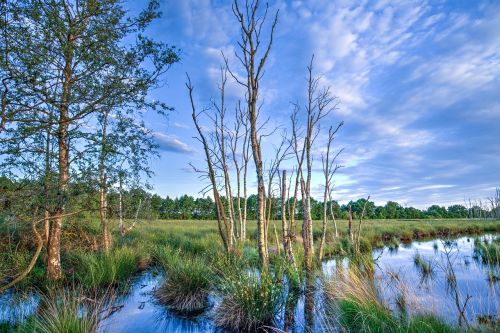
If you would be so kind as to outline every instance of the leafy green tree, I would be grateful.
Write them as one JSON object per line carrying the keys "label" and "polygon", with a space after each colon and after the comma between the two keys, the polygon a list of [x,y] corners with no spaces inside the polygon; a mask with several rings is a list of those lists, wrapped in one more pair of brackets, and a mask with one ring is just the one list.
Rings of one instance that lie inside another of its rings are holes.
{"label": "leafy green tree", "polygon": [[447,216],[447,211],[445,207],[442,207],[438,205],[432,205],[427,209],[426,213],[429,217],[438,218],[446,218]]}
{"label": "leafy green tree", "polygon": [[2,95],[6,112],[2,111],[2,116],[7,115],[9,125],[1,131],[3,141],[24,140],[17,130],[19,123],[30,124],[30,128],[26,135],[30,136],[48,127],[55,127],[53,132],[57,159],[53,170],[57,177],[55,188],[57,194],[51,214],[47,251],[47,273],[49,280],[62,278],[60,255],[60,235],[70,198],[69,187],[74,175],[78,173],[84,174],[84,167],[78,166],[78,160],[83,160],[85,156],[79,149],[88,137],[85,125],[89,123],[94,115],[113,110],[140,110],[151,109],[164,112],[170,109],[164,104],[147,98],[148,92],[158,85],[160,77],[178,58],[175,48],[153,41],[142,34],[153,19],[159,18],[158,1],[153,0],[137,17],[129,17],[121,2],[117,0],[96,1],[92,0],[28,0],[23,2],[10,1],[6,11],[7,20],[2,21],[5,52],[1,52],[0,69],[2,78],[7,78],[11,93]]}
{"label": "leafy green tree", "polygon": [[469,215],[468,214],[467,208],[462,205],[452,205],[447,208],[447,216],[451,218],[465,218]]}

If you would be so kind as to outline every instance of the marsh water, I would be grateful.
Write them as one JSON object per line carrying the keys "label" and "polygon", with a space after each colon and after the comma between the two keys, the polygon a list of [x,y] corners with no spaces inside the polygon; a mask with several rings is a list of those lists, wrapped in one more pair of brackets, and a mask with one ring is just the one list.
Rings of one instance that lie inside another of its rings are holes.
{"label": "marsh water", "polygon": [[[396,299],[403,293],[410,313],[432,313],[452,324],[457,324],[458,316],[456,296],[461,304],[469,297],[466,311],[468,320],[475,322],[481,316],[492,316],[494,320],[500,315],[500,282],[494,282],[487,278],[492,268],[484,265],[474,257],[474,238],[463,237],[450,241],[439,240],[417,241],[390,248],[375,249],[372,254],[375,259],[375,269],[373,281],[380,296],[390,308],[398,309]],[[211,307],[202,314],[194,318],[184,318],[173,313],[156,301],[153,292],[163,282],[163,274],[154,270],[149,270],[136,278],[127,294],[119,297],[114,301],[115,311],[101,323],[100,331],[112,333],[123,332],[139,332],[143,333],[164,332],[210,332],[216,330],[210,316],[218,300],[214,296],[210,300]],[[324,325],[330,325],[325,319],[321,294],[321,285],[318,279],[312,282],[314,293],[309,293],[308,299],[303,296],[287,311],[283,310],[277,325],[282,330],[304,331],[306,327],[319,332]],[[15,321],[35,311],[39,299],[35,294],[25,295],[21,297],[7,293],[0,298],[0,321]],[[339,258],[324,261],[322,265],[323,275],[327,278],[332,278],[349,265],[348,260]],[[415,264],[415,257],[417,253],[432,269],[428,274],[423,274]],[[448,270],[450,262],[453,267],[456,283],[456,289],[450,282]],[[492,235],[483,235],[480,239],[492,239]],[[498,267],[495,273],[498,277]]]}

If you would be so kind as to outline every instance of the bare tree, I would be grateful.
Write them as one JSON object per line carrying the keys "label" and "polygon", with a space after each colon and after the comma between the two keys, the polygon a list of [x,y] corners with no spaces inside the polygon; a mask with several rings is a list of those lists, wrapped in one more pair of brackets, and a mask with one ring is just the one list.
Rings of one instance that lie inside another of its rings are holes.
{"label": "bare tree", "polygon": [[359,253],[360,249],[360,245],[361,231],[362,223],[364,216],[366,212],[366,207],[369,202],[370,198],[370,195],[368,195],[368,196],[364,203],[361,214],[360,213],[359,220],[357,234],[355,238],[355,252],[358,253]]}
{"label": "bare tree", "polygon": [[[199,170],[194,167],[195,171],[202,173],[204,177],[208,178],[210,182],[209,188],[212,190],[215,203],[219,234],[220,234],[225,250],[231,250],[231,237],[232,237],[225,212],[224,206],[219,194],[214,166],[213,156],[214,156],[213,150],[210,146],[204,134],[198,121],[199,113],[197,112],[193,97],[193,92],[194,88],[191,83],[189,76],[187,76],[187,81],[186,86],[188,90],[192,111],[192,118],[198,133],[198,137],[196,139],[202,143],[205,156],[205,160],[207,164],[207,171],[203,171]],[[201,113],[205,111],[204,109]]]}
{"label": "bare tree", "polygon": [[236,175],[237,195],[237,207],[239,227],[239,240],[245,240],[246,238],[247,202],[247,175],[250,149],[249,130],[248,118],[241,109],[241,101],[238,101],[235,110],[235,120],[233,132],[228,132],[231,153]]}
{"label": "bare tree", "polygon": [[[269,224],[271,220],[272,208],[274,197],[274,192],[273,190],[274,180],[277,174],[279,178],[279,171],[281,163],[286,159],[289,154],[290,148],[290,140],[286,136],[284,132],[281,137],[282,137],[280,144],[274,149],[275,153],[273,159],[269,162],[267,170],[267,192],[268,194],[266,207],[267,211],[265,220],[266,222],[264,229],[266,233],[266,237],[268,236]],[[278,186],[279,189],[279,183]]]}
{"label": "bare tree", "polygon": [[232,247],[235,239],[235,217],[233,199],[229,169],[227,158],[227,143],[226,141],[229,135],[226,126],[225,119],[226,115],[225,96],[225,87],[227,80],[227,67],[220,67],[221,81],[218,87],[220,94],[220,105],[214,99],[212,102],[215,112],[213,119],[215,128],[214,135],[214,140],[217,148],[214,152],[215,161],[214,166],[220,169],[222,173],[224,181],[224,185],[229,215],[229,246]]}
{"label": "bare tree", "polygon": [[[302,204],[303,208],[303,219],[302,232],[304,252],[304,262],[307,269],[312,268],[312,260],[314,256],[313,225],[311,214],[311,185],[313,162],[313,156],[312,149],[315,141],[320,131],[320,121],[330,114],[337,107],[336,98],[332,95],[329,87],[322,89],[319,88],[319,77],[313,76],[313,67],[314,55],[307,68],[308,74],[307,99],[305,107],[307,122],[302,141],[302,146],[299,151],[298,117],[297,116],[300,107],[296,105],[292,118],[292,134],[293,146],[298,165],[297,174],[298,179],[296,183],[300,184]],[[305,161],[305,175],[303,169]]]}
{"label": "bare tree", "polygon": [[[260,81],[264,73],[264,67],[273,43],[273,39],[279,11],[276,11],[272,23],[267,43],[263,44],[261,36],[262,28],[266,20],[269,7],[266,2],[263,15],[259,17],[257,13],[260,7],[259,0],[250,2],[246,1],[242,9],[237,0],[235,0],[232,6],[233,13],[239,23],[241,40],[238,43],[240,52],[235,54],[237,58],[243,66],[247,76],[243,80],[230,69],[230,74],[236,82],[246,88],[247,113],[250,125],[250,139],[254,161],[256,169],[257,183],[257,231],[259,256],[263,267],[267,267],[269,259],[267,250],[267,235],[265,231],[266,223],[266,192],[264,178],[264,171],[262,154],[258,131],[258,110],[257,106],[259,95]],[[226,65],[229,63],[226,58]]]}
{"label": "bare tree", "polygon": [[[323,214],[322,233],[320,242],[319,253],[319,258],[320,262],[323,258],[327,224],[328,218],[328,200],[331,195],[331,190],[330,190],[334,173],[342,166],[335,164],[338,157],[342,151],[342,149],[338,151],[336,155],[332,157],[330,156],[334,139],[336,134],[343,124],[341,121],[336,128],[330,125],[327,143],[327,148],[326,153],[322,153],[321,159],[322,161],[323,173],[325,181],[324,187],[323,206]],[[333,219],[336,231],[336,226],[334,218]],[[330,214],[333,216],[333,213]],[[330,205],[331,208],[331,202]]]}
{"label": "bare tree", "polygon": [[280,181],[281,203],[281,210],[282,232],[282,237],[284,253],[286,258],[296,267],[295,257],[293,251],[293,245],[291,239],[291,231],[287,222],[287,203],[288,199],[287,184],[287,179],[286,170],[282,170],[282,175]]}

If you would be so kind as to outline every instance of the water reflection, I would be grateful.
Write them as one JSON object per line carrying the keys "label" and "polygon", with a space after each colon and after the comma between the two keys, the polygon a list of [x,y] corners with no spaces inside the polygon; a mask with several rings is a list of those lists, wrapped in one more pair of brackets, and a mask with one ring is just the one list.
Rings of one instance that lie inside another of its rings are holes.
{"label": "water reflection", "polygon": [[[345,274],[349,267],[361,271],[382,300],[399,315],[404,317],[419,313],[434,313],[450,323],[457,324],[461,322],[496,321],[500,312],[500,283],[493,277],[498,276],[498,268],[486,265],[476,256],[472,240],[465,237],[450,241],[444,240],[427,241],[388,247],[373,251],[371,261],[366,258],[350,261],[346,258],[333,258],[322,263],[322,272],[325,279],[335,279],[336,275]],[[116,299],[115,303],[117,311],[103,321],[99,331],[112,333],[125,332],[157,333],[164,332],[210,332],[217,331],[210,317],[217,300],[210,296],[211,307],[197,318],[183,318],[171,312],[155,300],[153,293],[163,280],[163,275],[147,271],[135,280],[128,293]],[[289,289],[284,308],[275,324],[286,332],[321,331],[325,321],[324,301],[321,280],[317,275],[305,275],[301,293]],[[0,321],[15,322],[35,312],[40,298],[34,293],[21,297],[6,293],[0,297]],[[417,254],[428,267],[424,268],[416,263]],[[432,272],[423,280],[423,270]],[[482,240],[491,240],[493,236],[483,236]]]}

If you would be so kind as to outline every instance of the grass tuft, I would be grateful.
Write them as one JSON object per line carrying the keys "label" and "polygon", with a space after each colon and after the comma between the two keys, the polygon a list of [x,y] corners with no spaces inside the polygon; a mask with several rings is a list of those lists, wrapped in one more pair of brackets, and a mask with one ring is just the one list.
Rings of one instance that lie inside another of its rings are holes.
{"label": "grass tuft", "polygon": [[208,295],[211,285],[210,273],[204,261],[198,258],[192,258],[186,255],[181,255],[178,251],[174,251],[167,247],[164,247],[157,250],[157,256],[166,273],[166,279],[162,286],[156,291],[156,295],[159,301],[167,306],[172,310],[179,313],[190,314],[201,312],[208,306]]}
{"label": "grass tuft", "polygon": [[275,319],[285,304],[285,290],[283,282],[271,273],[263,273],[259,276],[251,272],[244,273],[237,279],[231,276],[223,278],[219,291],[221,301],[215,310],[213,315],[216,326],[232,331],[238,331],[253,332],[264,326],[272,325]]}

